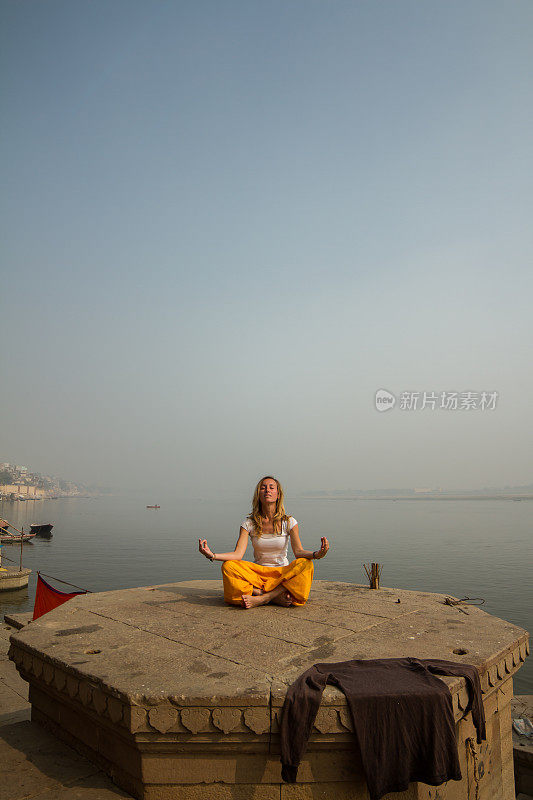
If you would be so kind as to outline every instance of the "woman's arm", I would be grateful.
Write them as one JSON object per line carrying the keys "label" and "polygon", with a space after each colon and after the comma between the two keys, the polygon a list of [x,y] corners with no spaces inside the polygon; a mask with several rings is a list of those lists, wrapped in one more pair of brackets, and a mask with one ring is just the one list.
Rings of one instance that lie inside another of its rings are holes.
{"label": "woman's arm", "polygon": [[206,539],[199,539],[199,552],[212,561],[242,560],[247,547],[249,534],[245,528],[241,527],[240,530],[239,537],[233,552],[215,554],[209,547]]}
{"label": "woman's arm", "polygon": [[329,543],[326,537],[321,537],[321,546],[319,550],[312,552],[304,549],[299,536],[298,527],[298,523],[290,530],[291,546],[295,558],[320,559],[325,556],[329,549]]}

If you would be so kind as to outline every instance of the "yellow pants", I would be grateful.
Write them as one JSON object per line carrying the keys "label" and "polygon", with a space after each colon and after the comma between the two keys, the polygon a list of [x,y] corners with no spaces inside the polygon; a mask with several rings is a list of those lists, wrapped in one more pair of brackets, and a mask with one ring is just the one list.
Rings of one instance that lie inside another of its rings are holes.
{"label": "yellow pants", "polygon": [[265,592],[269,592],[282,584],[292,595],[294,605],[304,605],[308,598],[312,583],[314,568],[313,561],[305,558],[298,558],[287,566],[279,567],[262,566],[252,562],[233,560],[223,562],[222,568],[225,602],[236,605],[242,605],[242,594],[252,594],[253,588],[261,589]]}

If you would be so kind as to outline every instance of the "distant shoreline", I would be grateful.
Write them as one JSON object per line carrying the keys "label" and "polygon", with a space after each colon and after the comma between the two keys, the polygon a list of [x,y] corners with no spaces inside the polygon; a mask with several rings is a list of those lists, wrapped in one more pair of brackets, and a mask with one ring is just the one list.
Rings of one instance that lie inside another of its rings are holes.
{"label": "distant shoreline", "polygon": [[533,500],[533,494],[523,495],[517,495],[513,494],[505,495],[463,495],[459,494],[455,495],[397,495],[353,496],[349,495],[343,496],[333,496],[325,494],[321,495],[304,496],[303,499],[310,500],[327,500],[336,501],[341,500],[364,501],[384,500],[395,501],[410,501],[459,500],[503,500],[510,501]]}

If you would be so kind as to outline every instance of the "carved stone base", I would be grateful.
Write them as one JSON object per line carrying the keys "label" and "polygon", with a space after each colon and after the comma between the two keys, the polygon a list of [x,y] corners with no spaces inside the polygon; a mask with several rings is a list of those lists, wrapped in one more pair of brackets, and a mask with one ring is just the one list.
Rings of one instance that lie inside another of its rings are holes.
{"label": "carved stone base", "polygon": [[11,657],[29,684],[33,718],[102,767],[118,785],[142,800],[216,800],[220,798],[251,800],[318,800],[367,800],[368,796],[344,695],[327,686],[296,784],[282,784],[277,723],[287,687],[304,669],[319,661],[410,656],[473,662],[480,669],[487,725],[487,741],[478,746],[470,714],[463,719],[468,697],[463,679],[445,679],[452,694],[463,780],[434,787],[413,783],[407,792],[386,796],[394,800],[513,800],[514,790],[510,703],[513,676],[527,655],[527,632],[471,607],[467,616],[443,604],[443,596],[386,589],[372,590],[357,585],[316,582],[307,605],[301,608],[264,607],[247,611],[223,605],[219,581],[183,583],[77,597],[11,636]]}

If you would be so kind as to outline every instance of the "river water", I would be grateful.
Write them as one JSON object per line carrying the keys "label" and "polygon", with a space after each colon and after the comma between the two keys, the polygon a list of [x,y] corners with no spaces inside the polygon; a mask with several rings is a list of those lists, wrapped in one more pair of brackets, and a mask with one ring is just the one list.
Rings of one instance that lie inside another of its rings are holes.
{"label": "river water", "polygon": [[[485,599],[484,610],[531,630],[533,602],[532,559],[533,501],[491,500],[385,500],[313,499],[297,497],[285,506],[298,520],[304,548],[318,549],[321,535],[327,535],[332,548],[325,559],[316,563],[316,578],[367,583],[362,564],[377,560],[384,565],[382,585]],[[93,591],[106,590],[200,578],[220,578],[220,565],[210,563],[198,553],[198,537],[206,537],[213,551],[232,551],[240,523],[250,508],[248,499],[226,499],[221,501],[162,499],[160,510],[146,510],[146,499],[117,496],[0,503],[0,516],[19,528],[34,522],[53,522],[53,537],[49,541],[37,538],[23,548],[23,564],[33,570],[28,589],[0,594],[0,612],[27,611],[33,607],[37,570]],[[515,678],[515,694],[533,693],[533,657],[528,659]],[[18,561],[21,547],[5,545],[2,556]]]}

